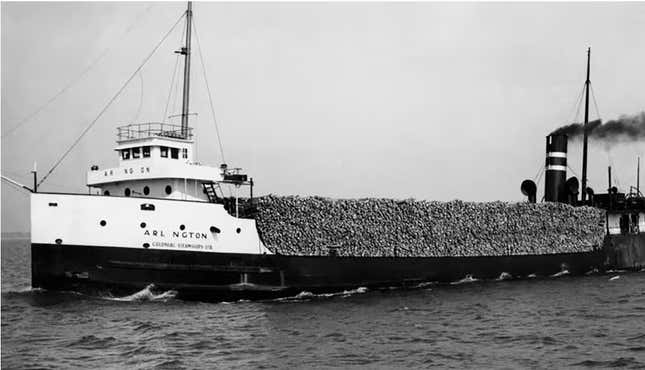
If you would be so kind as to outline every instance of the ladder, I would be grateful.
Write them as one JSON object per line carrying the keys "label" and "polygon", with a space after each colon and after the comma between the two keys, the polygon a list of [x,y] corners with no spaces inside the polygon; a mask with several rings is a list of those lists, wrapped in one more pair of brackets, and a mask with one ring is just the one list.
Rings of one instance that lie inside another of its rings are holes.
{"label": "ladder", "polygon": [[214,203],[222,203],[221,198],[217,195],[216,190],[219,189],[221,193],[221,190],[220,185],[212,182],[204,182],[202,184],[204,191],[208,198],[209,202]]}

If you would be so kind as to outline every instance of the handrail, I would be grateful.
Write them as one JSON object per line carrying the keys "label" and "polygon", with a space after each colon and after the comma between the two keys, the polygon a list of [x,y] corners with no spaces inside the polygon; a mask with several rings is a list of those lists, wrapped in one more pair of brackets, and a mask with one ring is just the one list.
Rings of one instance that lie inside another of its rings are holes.
{"label": "handrail", "polygon": [[118,127],[117,128],[117,140],[120,141],[149,138],[152,137],[165,137],[189,140],[193,138],[192,128],[187,127],[184,135],[181,125],[157,122],[151,122],[147,123],[130,124]]}

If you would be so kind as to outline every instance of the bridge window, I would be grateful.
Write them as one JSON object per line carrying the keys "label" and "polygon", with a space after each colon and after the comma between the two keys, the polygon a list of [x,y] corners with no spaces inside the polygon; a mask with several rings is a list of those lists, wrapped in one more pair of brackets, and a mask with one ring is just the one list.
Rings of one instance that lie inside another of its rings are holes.
{"label": "bridge window", "polygon": [[147,158],[150,157],[150,146],[143,146],[142,149],[143,158]]}
{"label": "bridge window", "polygon": [[162,146],[160,148],[160,156],[164,158],[167,158],[168,156],[168,147]]}
{"label": "bridge window", "polygon": [[132,157],[133,159],[137,159],[140,158],[140,148],[138,147],[134,148],[132,148]]}
{"label": "bridge window", "polygon": [[125,150],[121,150],[122,159],[125,160],[131,159],[130,158],[130,150],[128,149],[123,149]]}
{"label": "bridge window", "polygon": [[187,148],[183,148],[182,151],[182,158],[187,159],[188,157],[188,150]]}
{"label": "bridge window", "polygon": [[171,152],[171,158],[174,159],[178,159],[179,157],[179,149],[177,148],[170,148]]}

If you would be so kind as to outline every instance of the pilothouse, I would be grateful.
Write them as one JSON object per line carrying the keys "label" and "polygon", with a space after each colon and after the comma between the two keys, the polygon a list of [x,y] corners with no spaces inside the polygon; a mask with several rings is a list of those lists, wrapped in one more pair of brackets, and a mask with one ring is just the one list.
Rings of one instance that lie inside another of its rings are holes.
{"label": "pilothouse", "polygon": [[[223,203],[236,217],[240,215],[239,190],[241,186],[249,186],[251,202],[245,204],[243,215],[247,214],[252,203],[253,183],[239,168],[229,169],[225,163],[218,168],[202,165],[195,160],[193,129],[189,125],[190,68],[191,58],[192,3],[189,2],[186,14],[185,46],[174,52],[183,56],[184,64],[182,99],[181,125],[159,122],[129,124],[117,128],[116,146],[115,150],[118,155],[118,167],[102,168],[97,165],[92,166],[87,175],[87,185],[90,189],[90,193],[108,196],[143,197]],[[223,184],[234,185],[227,198],[224,193]]]}

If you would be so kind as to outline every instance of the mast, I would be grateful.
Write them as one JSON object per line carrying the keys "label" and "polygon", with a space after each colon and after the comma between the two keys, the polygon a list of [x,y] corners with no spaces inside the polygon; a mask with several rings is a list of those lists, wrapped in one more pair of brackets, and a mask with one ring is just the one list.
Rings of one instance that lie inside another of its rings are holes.
{"label": "mast", "polygon": [[636,188],[637,192],[637,196],[640,196],[640,155],[637,159],[637,183]]}
{"label": "mast", "polygon": [[588,48],[587,71],[587,76],[585,84],[586,93],[585,104],[585,114],[583,130],[583,152],[582,175],[582,194],[581,198],[583,203],[584,203],[586,199],[587,177],[587,163],[588,141],[588,124],[589,102],[590,75],[590,47]]}
{"label": "mast", "polygon": [[190,72],[191,39],[192,7],[192,2],[188,0],[186,15],[186,45],[181,50],[180,54],[184,55],[184,72],[183,95],[182,105],[181,124],[181,134],[184,139],[188,139],[188,129],[189,107]]}

